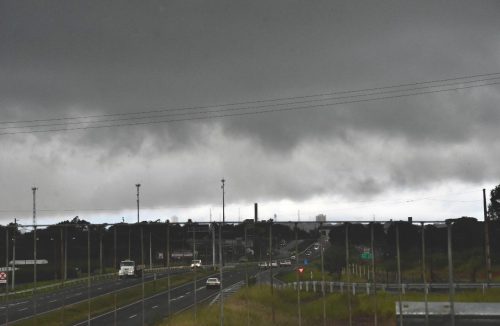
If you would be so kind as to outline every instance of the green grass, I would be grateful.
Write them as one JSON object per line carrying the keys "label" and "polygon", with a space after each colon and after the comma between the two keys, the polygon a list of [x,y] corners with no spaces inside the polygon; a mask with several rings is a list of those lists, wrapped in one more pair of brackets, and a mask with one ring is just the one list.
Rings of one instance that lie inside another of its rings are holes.
{"label": "green grass", "polygon": [[[132,287],[116,292],[116,294],[108,294],[91,299],[91,316],[96,316],[114,309],[115,301],[117,307],[123,306],[141,299],[142,297],[142,286],[139,284]],[[40,325],[52,325],[56,324],[63,325],[71,325],[79,321],[86,320],[88,313],[88,301],[82,302],[66,306],[65,309],[60,309],[47,313],[38,315],[37,322]],[[155,281],[144,282],[145,290],[145,297],[161,292],[167,289],[167,278],[162,278]],[[193,281],[193,273],[178,275],[171,276],[171,288]],[[33,325],[33,317],[22,321],[12,323],[12,325],[26,326]],[[212,271],[201,271],[197,273],[198,278],[212,274]]]}
{"label": "green grass", "polygon": [[[274,290],[274,297],[271,293],[269,286],[255,286],[248,289],[243,288],[225,302],[224,313],[225,325],[246,325],[248,320],[250,325],[272,325],[272,306],[274,306],[275,314],[275,325],[289,326],[297,324],[297,292],[292,289]],[[198,325],[201,320],[205,326],[219,325],[219,306],[215,305],[210,307],[205,305],[197,310],[197,322],[195,322],[193,311],[187,311],[160,322],[160,326],[172,325],[181,326],[191,326]],[[321,294],[309,292],[301,292],[301,303],[302,325],[307,326],[321,325],[323,321],[323,300]],[[349,315],[346,294],[334,293],[325,295],[325,300],[327,324],[346,325]],[[354,325],[373,325],[374,307],[374,296],[369,296],[365,294],[351,296],[353,321]],[[377,312],[379,324],[384,325],[395,325],[395,305],[398,300],[397,295],[380,292],[377,296]],[[500,302],[500,290],[490,289],[484,296],[481,291],[476,291],[457,294],[455,300],[466,302]],[[402,299],[406,301],[423,301],[423,293],[407,293]],[[429,294],[429,301],[448,301],[448,294]]]}

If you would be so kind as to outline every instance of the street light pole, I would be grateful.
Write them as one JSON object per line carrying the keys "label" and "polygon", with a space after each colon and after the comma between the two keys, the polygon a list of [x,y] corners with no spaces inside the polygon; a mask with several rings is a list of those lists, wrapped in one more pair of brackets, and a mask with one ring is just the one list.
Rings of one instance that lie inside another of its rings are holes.
{"label": "street light pole", "polygon": [[137,184],[135,185],[137,189],[137,223],[141,222],[140,221],[139,208],[139,189],[141,185],[142,184]]}
{"label": "street light pole", "polygon": [[492,277],[491,266],[490,243],[489,226],[489,217],[487,213],[486,202],[486,191],[487,190],[483,189],[483,201],[484,219],[485,245],[485,249],[487,276],[488,286],[491,281]]}
{"label": "street light pole", "polygon": [[222,184],[221,188],[222,190],[222,201],[223,217],[223,225],[225,222],[225,179],[223,179],[221,180]]}
{"label": "street light pole", "polygon": [[222,228],[224,224],[225,220],[225,179],[221,179],[222,185],[221,184],[222,193],[222,198],[223,218],[222,223],[219,227],[219,263],[220,285],[220,294],[219,292],[220,299],[220,325],[223,326],[224,322],[224,313],[223,309],[224,305],[223,300],[223,257],[222,252],[223,254],[222,247]]}
{"label": "street light pole", "polygon": [[38,188],[36,187],[32,187],[33,197],[33,244],[34,268],[34,276],[33,274],[34,280],[33,300],[33,304],[35,319],[35,326],[37,323],[37,304],[36,300],[37,282],[37,246],[36,223],[36,192]]}

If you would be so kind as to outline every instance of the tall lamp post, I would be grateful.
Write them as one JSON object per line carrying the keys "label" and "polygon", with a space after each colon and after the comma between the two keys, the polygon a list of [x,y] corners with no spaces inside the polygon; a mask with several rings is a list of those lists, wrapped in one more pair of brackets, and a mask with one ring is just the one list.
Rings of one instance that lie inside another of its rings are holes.
{"label": "tall lamp post", "polygon": [[221,187],[222,191],[223,201],[223,219],[222,223],[219,227],[219,265],[220,283],[221,283],[219,292],[220,314],[220,325],[223,326],[224,324],[224,313],[223,309],[224,305],[223,300],[223,262],[222,239],[222,228],[224,224],[225,218],[225,179],[221,180],[222,184]]}
{"label": "tall lamp post", "polygon": [[222,184],[221,186],[222,192],[222,201],[223,217],[223,225],[225,222],[225,179],[223,179],[221,180]]}
{"label": "tall lamp post", "polygon": [[137,223],[141,222],[140,221],[139,208],[139,189],[141,185],[142,184],[137,184],[135,185],[137,189]]}

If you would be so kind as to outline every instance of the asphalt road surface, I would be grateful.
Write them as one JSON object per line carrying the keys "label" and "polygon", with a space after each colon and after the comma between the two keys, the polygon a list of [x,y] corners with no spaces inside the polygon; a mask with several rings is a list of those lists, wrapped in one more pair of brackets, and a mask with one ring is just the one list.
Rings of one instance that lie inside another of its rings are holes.
{"label": "asphalt road surface", "polygon": [[[101,280],[92,282],[89,292],[86,283],[84,283],[43,294],[38,294],[35,299],[31,298],[27,298],[9,301],[8,310],[5,302],[1,302],[0,307],[0,323],[5,324],[7,320],[7,313],[9,323],[18,320],[33,317],[35,309],[35,301],[36,303],[36,312],[39,314],[59,309],[63,306],[79,302],[86,301],[90,291],[90,297],[95,297],[133,286],[141,283],[141,278],[127,278],[122,280],[116,279]],[[144,281],[151,281],[155,275],[152,274],[145,274]],[[157,278],[162,278],[167,276],[167,272],[157,273]],[[172,271],[171,275],[187,272],[184,269],[177,271]]]}
{"label": "asphalt road surface", "polygon": [[[60,309],[63,306],[86,301],[90,292],[90,297],[95,297],[140,284],[142,278],[131,278],[119,280],[114,279],[92,282],[89,292],[86,283],[66,288],[45,294],[36,295],[36,310],[38,314]],[[115,324],[120,325],[142,325],[142,300],[110,312],[91,318],[91,325],[111,325]],[[5,326],[7,319],[7,311],[9,323],[34,316],[35,306],[32,297],[9,302],[8,309],[5,303],[0,304],[0,323]],[[168,316],[168,291],[165,291],[144,299],[144,319],[146,325]],[[170,310],[172,314],[191,308],[194,304],[194,281],[171,289],[171,297]],[[198,280],[196,285],[197,291],[197,302],[202,302],[214,299],[219,293],[218,289],[205,290],[205,283],[208,276]],[[225,290],[245,279],[245,270],[229,270],[224,272],[223,286]],[[249,275],[256,275],[257,269],[255,268],[249,269]],[[154,276],[148,273],[143,279],[150,281]],[[166,272],[157,274],[157,278],[166,277]],[[174,271],[171,275],[183,273],[187,271]],[[76,325],[83,325],[88,324],[86,320]]]}
{"label": "asphalt road surface", "polygon": [[[144,317],[144,324],[148,325],[168,316],[168,290],[145,299],[144,302],[139,301],[120,308],[116,312],[112,311],[92,318],[90,324],[94,326],[103,325],[101,326],[115,325],[123,325],[132,326],[141,325]],[[170,313],[173,314],[194,307],[194,281],[190,283],[173,288],[170,293]],[[207,277],[198,279],[196,286],[196,295],[198,303],[210,301],[217,297],[219,293],[219,289],[206,289],[205,284]],[[226,290],[241,282],[245,279],[245,270],[229,270],[224,272],[223,279],[223,288]],[[256,275],[257,269],[255,268],[249,268],[248,275]],[[86,320],[75,325],[86,325],[88,320]],[[143,305],[144,307],[144,316],[143,313]]]}

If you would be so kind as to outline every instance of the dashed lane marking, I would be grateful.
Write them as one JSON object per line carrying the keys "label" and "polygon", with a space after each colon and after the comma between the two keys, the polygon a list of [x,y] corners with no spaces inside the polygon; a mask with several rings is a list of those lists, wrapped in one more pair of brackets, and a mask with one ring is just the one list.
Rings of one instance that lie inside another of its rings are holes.
{"label": "dashed lane marking", "polygon": [[131,316],[130,315],[129,319],[135,318],[137,315],[138,314],[135,314]]}
{"label": "dashed lane marking", "polygon": [[154,309],[158,308],[158,305],[156,305],[151,308]]}

